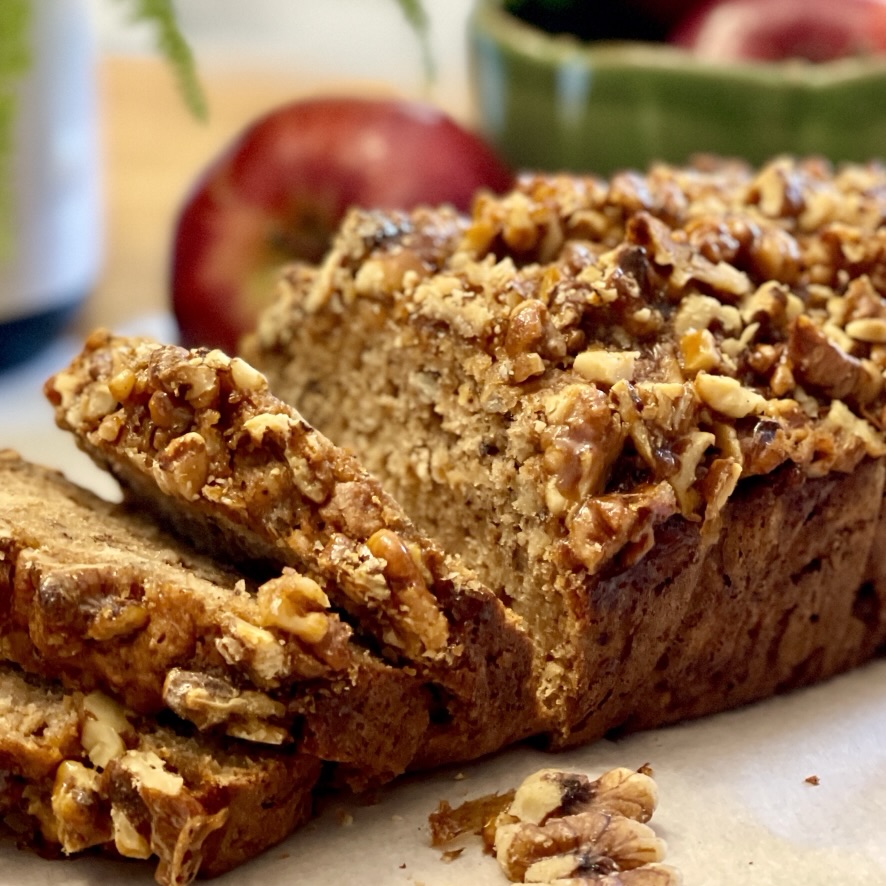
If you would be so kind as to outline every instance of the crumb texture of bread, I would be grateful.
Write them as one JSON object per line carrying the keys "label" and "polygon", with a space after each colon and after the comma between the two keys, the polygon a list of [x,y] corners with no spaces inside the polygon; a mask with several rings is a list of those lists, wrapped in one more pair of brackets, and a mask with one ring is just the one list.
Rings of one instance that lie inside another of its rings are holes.
{"label": "crumb texture of bread", "polygon": [[[243,356],[268,375],[272,389],[336,442],[353,449],[421,527],[468,564],[525,623],[535,643],[535,670],[546,712],[557,725],[556,744],[584,740],[617,726],[651,725],[736,704],[851,667],[886,640],[886,591],[873,540],[881,533],[886,351],[886,172],[880,165],[832,167],[822,161],[780,158],[759,169],[701,158],[693,168],[658,167],[610,178],[528,175],[505,197],[480,196],[457,234],[440,237],[434,212],[350,214],[322,265],[284,273],[281,296],[243,343]],[[723,638],[722,613],[729,609],[743,628]]]}
{"label": "crumb texture of bread", "polygon": [[0,816],[16,831],[69,855],[93,849],[126,858],[156,859],[156,880],[162,886],[185,886],[199,874],[211,876],[225,871],[278,842],[309,817],[312,806],[312,791],[320,775],[320,760],[297,752],[257,751],[252,745],[188,735],[126,710],[102,693],[67,692],[4,663],[0,668],[0,763],[4,772],[0,794]]}

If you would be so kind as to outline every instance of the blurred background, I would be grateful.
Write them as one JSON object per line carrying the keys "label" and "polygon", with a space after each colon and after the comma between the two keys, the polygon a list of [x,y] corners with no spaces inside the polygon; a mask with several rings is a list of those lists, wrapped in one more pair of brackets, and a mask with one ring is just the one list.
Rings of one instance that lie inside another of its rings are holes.
{"label": "blurred background", "polygon": [[[236,63],[306,73],[312,78],[347,78],[375,81],[410,90],[419,88],[422,70],[419,47],[395,0],[249,0],[179,0],[174,4],[180,24],[203,63],[226,65]],[[431,21],[431,38],[440,76],[437,86],[453,94],[465,89],[464,28],[471,0],[426,0],[424,6]],[[132,25],[127,16],[130,4],[117,0],[89,0],[101,48],[106,53],[151,53],[150,29]]]}
{"label": "blurred background", "polygon": [[244,125],[267,109],[294,98],[321,93],[377,93],[429,99],[460,120],[469,121],[465,51],[465,27],[472,0],[425,0],[436,76],[430,84],[425,77],[420,46],[395,0],[180,0],[175,4],[179,23],[194,52],[209,105],[208,121],[198,122],[185,110],[169,68],[154,49],[151,28],[131,22],[132,3],[125,0],[86,0],[96,47],[103,225],[101,269],[95,288],[79,314],[76,328],[86,331],[99,323],[114,327],[137,313],[150,313],[165,308],[167,255],[172,224],[180,202],[201,170]]}

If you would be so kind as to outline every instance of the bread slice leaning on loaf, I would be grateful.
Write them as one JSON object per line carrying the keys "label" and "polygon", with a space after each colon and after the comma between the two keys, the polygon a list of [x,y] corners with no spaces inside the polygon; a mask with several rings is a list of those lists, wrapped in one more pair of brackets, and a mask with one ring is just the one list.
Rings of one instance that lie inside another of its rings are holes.
{"label": "bread slice leaning on loaf", "polygon": [[662,166],[610,179],[527,175],[510,195],[479,197],[469,218],[445,209],[351,213],[321,266],[292,266],[274,303],[244,344],[243,356],[268,375],[273,390],[337,443],[355,451],[422,529],[464,559],[526,625],[534,643],[534,675],[555,745],[569,745],[620,728],[649,727],[734,706],[837,673],[869,658],[886,641],[886,575],[881,561],[886,413],[886,172],[881,166],[832,168],[823,162],[782,158],[761,169],[704,161],[685,169]]}
{"label": "bread slice leaning on loaf", "polygon": [[[532,645],[522,623],[476,576],[415,527],[399,505],[356,460],[306,423],[297,410],[270,395],[265,378],[244,361],[215,351],[195,350],[96,331],[68,368],[57,373],[45,385],[60,427],[73,431],[80,446],[122,483],[130,507],[154,514],[202,549],[251,573],[293,570],[323,598],[330,619],[351,631],[351,645],[362,644],[374,667],[385,666],[389,683],[379,683],[378,705],[363,712],[364,730],[376,745],[386,739],[391,771],[475,758],[547,728],[540,714],[532,669]],[[354,744],[347,758],[357,770],[378,768],[379,751],[361,746],[341,679],[336,689],[313,692],[307,683],[301,696],[313,739],[308,746],[325,759],[344,760],[339,745]],[[301,616],[297,594],[286,596],[286,578],[271,580],[257,590],[263,630],[283,635]],[[242,631],[241,641],[250,656],[262,656],[253,632]],[[263,605],[269,585],[280,593]],[[422,722],[409,714],[416,698]]]}
{"label": "bread slice leaning on loaf", "polygon": [[90,849],[132,859],[157,858],[156,881],[163,886],[184,886],[198,875],[219,875],[278,842],[310,816],[313,790],[321,769],[318,759],[300,753],[261,749],[247,743],[196,737],[125,710],[101,692],[82,694],[24,674],[9,664],[0,665],[0,818],[26,839],[35,841],[44,852],[80,853]]}

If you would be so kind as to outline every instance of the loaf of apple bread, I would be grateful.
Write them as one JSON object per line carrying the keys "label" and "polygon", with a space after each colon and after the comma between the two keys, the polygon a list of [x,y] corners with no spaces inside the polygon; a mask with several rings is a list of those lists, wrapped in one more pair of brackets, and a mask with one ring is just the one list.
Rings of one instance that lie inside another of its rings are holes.
{"label": "loaf of apple bread", "polygon": [[281,280],[279,297],[243,344],[242,355],[269,376],[272,390],[338,444],[352,449],[423,530],[466,562],[525,626],[533,644],[533,680],[554,745],[574,744],[616,729],[648,727],[737,705],[834,674],[867,660],[886,640],[886,569],[880,556],[886,536],[883,496],[886,461],[886,171],[879,165],[832,167],[822,161],[780,158],[760,169],[702,159],[690,169],[660,166],[611,178],[528,175],[505,197],[479,196],[470,218],[442,208],[399,212],[352,211],[320,266],[291,266]]}
{"label": "loaf of apple bread", "polygon": [[312,791],[320,773],[320,762],[314,757],[292,751],[257,749],[253,744],[195,736],[128,711],[99,691],[84,695],[26,675],[6,663],[0,667],[0,820],[45,852],[79,853],[92,849],[128,858],[157,858],[156,881],[163,886],[184,886],[197,876],[221,874],[282,839],[310,816]]}

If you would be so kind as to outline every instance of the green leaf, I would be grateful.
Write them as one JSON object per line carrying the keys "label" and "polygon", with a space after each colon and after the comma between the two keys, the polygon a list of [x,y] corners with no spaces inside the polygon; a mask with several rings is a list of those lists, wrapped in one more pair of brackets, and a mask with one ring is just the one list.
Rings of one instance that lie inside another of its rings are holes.
{"label": "green leaf", "polygon": [[189,46],[178,26],[171,0],[124,0],[132,4],[133,20],[149,23],[154,29],[157,46],[173,67],[181,93],[187,106],[196,117],[202,120],[207,117],[207,106],[204,94],[197,75],[193,55]]}
{"label": "green leaf", "polygon": [[420,41],[422,56],[426,79],[430,82],[435,77],[435,68],[429,40],[429,21],[421,0],[396,0],[403,14]]}

